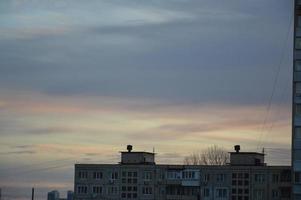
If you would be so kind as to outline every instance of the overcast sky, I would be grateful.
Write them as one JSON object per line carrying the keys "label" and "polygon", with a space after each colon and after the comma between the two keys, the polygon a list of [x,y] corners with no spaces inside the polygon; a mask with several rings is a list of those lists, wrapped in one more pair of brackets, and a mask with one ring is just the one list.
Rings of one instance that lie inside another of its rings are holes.
{"label": "overcast sky", "polygon": [[[120,160],[118,151],[125,149],[127,144],[133,144],[136,150],[152,151],[154,146],[157,153],[157,163],[182,163],[184,156],[214,144],[221,146],[230,151],[235,144],[241,144],[243,151],[260,150],[265,147],[269,164],[290,164],[290,147],[292,52],[292,2],[285,0],[223,0],[88,0],[0,0],[0,6],[0,161],[0,185],[3,189],[4,198],[21,199],[30,195],[30,186],[38,187],[38,199],[45,198],[47,190],[56,189],[63,191],[73,188],[73,164],[77,162],[86,163],[116,163]],[[275,88],[269,113],[267,111],[273,88]]]}

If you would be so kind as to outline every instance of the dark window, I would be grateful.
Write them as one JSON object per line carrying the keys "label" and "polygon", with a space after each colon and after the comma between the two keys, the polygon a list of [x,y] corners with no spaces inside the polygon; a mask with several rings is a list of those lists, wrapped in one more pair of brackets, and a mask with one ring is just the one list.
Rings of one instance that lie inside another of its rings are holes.
{"label": "dark window", "polygon": [[290,198],[291,194],[291,188],[289,187],[282,187],[280,193],[281,191],[281,197],[284,198]]}
{"label": "dark window", "polygon": [[235,174],[234,172],[232,175],[232,178],[236,178],[237,176],[236,172]]}
{"label": "dark window", "polygon": [[249,178],[249,174],[247,173],[245,173],[244,176],[245,179],[248,179]]}

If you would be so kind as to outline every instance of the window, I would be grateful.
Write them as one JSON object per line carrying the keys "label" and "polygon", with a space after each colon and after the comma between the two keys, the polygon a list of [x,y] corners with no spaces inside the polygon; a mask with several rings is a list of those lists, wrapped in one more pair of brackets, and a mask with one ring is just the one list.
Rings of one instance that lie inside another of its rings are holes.
{"label": "window", "polygon": [[275,183],[279,182],[279,174],[273,174],[272,177],[272,182]]}
{"label": "window", "polygon": [[93,186],[92,190],[93,194],[101,194],[102,192],[102,187],[100,186]]}
{"label": "window", "polygon": [[295,130],[294,134],[294,138],[299,139],[301,139],[301,127],[295,127],[295,129],[293,130]]}
{"label": "window", "polygon": [[301,38],[295,38],[295,49],[296,49],[300,50],[301,48]]}
{"label": "window", "polygon": [[298,16],[297,21],[297,26],[300,27],[301,27],[301,16]]}
{"label": "window", "polygon": [[294,157],[294,159],[297,160],[301,160],[301,150],[300,149],[296,149],[293,151]]}
{"label": "window", "polygon": [[295,61],[295,71],[301,71],[301,61],[297,60],[299,61]]}
{"label": "window", "polygon": [[77,189],[77,193],[80,194],[87,194],[88,190],[88,187],[86,186],[78,186]]}
{"label": "window", "polygon": [[167,174],[167,179],[180,179],[181,177],[181,172],[173,171],[168,171]]}
{"label": "window", "polygon": [[145,171],[144,174],[143,179],[146,180],[151,180],[152,178],[152,172],[150,171]]}
{"label": "window", "polygon": [[255,174],[255,182],[259,183],[263,183],[265,181],[265,177],[264,174]]}
{"label": "window", "polygon": [[297,97],[301,97],[301,82],[296,82],[295,85],[295,96]]}
{"label": "window", "polygon": [[137,182],[137,178],[131,179],[134,181],[132,181],[135,185]]}
{"label": "window", "polygon": [[301,104],[295,104],[295,115],[300,116],[301,116]]}
{"label": "window", "polygon": [[264,191],[260,189],[256,190],[254,190],[254,200],[264,200]]}
{"label": "window", "polygon": [[217,174],[217,181],[220,182],[224,182],[226,178],[226,174]]}
{"label": "window", "polygon": [[210,180],[210,174],[205,174],[204,177],[204,181],[207,182]]}
{"label": "window", "polygon": [[272,191],[272,197],[274,198],[278,198],[279,196],[279,191],[274,189]]}
{"label": "window", "polygon": [[301,173],[299,172],[295,172],[295,181],[296,183],[300,183],[301,181]]}
{"label": "window", "polygon": [[238,190],[238,194],[242,194],[243,193],[243,189],[239,188]]}
{"label": "window", "polygon": [[100,180],[98,179],[102,179],[103,175],[102,172],[93,172],[93,179]]}
{"label": "window", "polygon": [[142,188],[142,192],[144,195],[148,195],[152,194],[152,187],[144,187]]}
{"label": "window", "polygon": [[204,188],[204,197],[210,197],[210,192],[209,188]]}
{"label": "window", "polygon": [[87,179],[88,177],[88,172],[86,171],[79,171],[78,175],[79,179]]}
{"label": "window", "polygon": [[112,172],[111,175],[111,179],[114,180],[118,179],[118,172]]}
{"label": "window", "polygon": [[217,188],[216,191],[216,197],[219,198],[227,198],[227,189],[223,188]]}
{"label": "window", "polygon": [[182,178],[185,179],[196,179],[196,171],[186,170],[182,172]]}

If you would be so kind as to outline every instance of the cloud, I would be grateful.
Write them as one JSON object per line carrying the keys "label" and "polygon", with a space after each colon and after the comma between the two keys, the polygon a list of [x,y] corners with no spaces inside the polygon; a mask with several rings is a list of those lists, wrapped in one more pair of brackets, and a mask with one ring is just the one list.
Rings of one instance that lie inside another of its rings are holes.
{"label": "cloud", "polygon": [[16,154],[18,155],[23,154],[33,154],[38,153],[36,151],[24,150],[22,151],[18,151],[4,152],[0,152],[1,155],[5,155]]}

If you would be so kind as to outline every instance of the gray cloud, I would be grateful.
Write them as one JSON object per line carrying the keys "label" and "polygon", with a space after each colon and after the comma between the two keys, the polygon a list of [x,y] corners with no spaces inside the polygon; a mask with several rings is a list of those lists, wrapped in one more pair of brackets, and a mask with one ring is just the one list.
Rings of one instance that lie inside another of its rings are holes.
{"label": "gray cloud", "polygon": [[[92,19],[97,12],[87,16],[90,20],[88,24],[80,23],[72,25],[71,32],[22,40],[0,40],[3,51],[1,55],[2,65],[0,69],[0,82],[5,88],[40,91],[53,95],[96,95],[126,97],[143,97],[153,99],[163,99],[175,103],[218,102],[237,104],[263,104],[268,97],[273,79],[273,70],[279,61],[280,53],[287,28],[289,5],[276,6],[267,14],[264,9],[254,5],[254,1],[247,1],[243,4],[231,3],[224,7],[215,7],[216,3],[207,1],[201,3],[177,1],[144,3],[127,4],[119,2],[119,5],[106,1],[103,6],[117,10],[122,10],[125,18],[137,18],[137,21],[120,24],[118,20],[106,25],[105,22]],[[79,3],[74,5],[66,2],[67,10],[63,17],[73,17],[69,11],[76,7],[76,13],[80,14]],[[41,5],[42,12],[48,9],[52,12],[60,12],[60,8],[55,5],[49,7]],[[280,79],[288,83],[290,78],[288,72],[282,72]],[[94,2],[93,11],[102,4]],[[178,12],[184,16],[174,17]],[[139,15],[147,10],[148,15]],[[85,4],[86,9],[92,7]],[[186,14],[192,18],[185,18]],[[83,13],[87,12],[82,8]]]}

